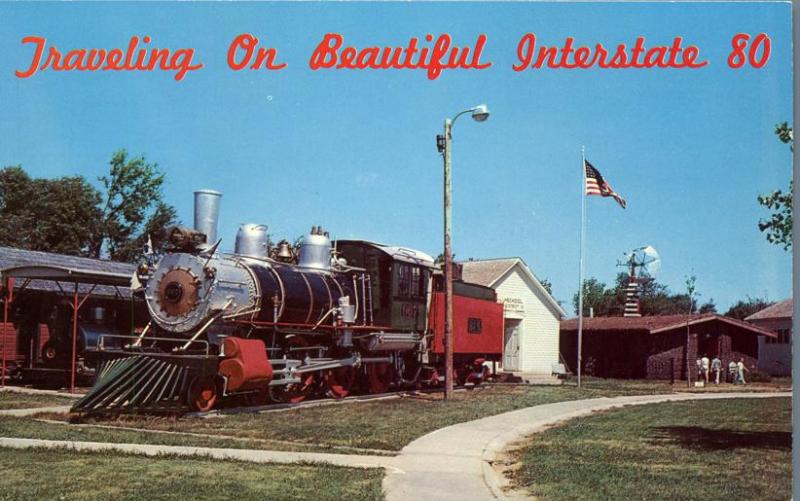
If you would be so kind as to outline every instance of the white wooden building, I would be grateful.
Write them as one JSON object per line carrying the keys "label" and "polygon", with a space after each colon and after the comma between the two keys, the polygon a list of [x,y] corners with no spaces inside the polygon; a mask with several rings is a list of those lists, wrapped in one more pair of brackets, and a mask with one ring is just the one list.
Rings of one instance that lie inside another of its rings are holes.
{"label": "white wooden building", "polygon": [[547,291],[521,258],[502,258],[504,259],[472,260],[459,263],[462,267],[462,279],[466,282],[487,286],[495,290],[499,300],[504,304],[505,331],[502,370],[536,376],[551,376],[554,365],[559,363],[559,336],[560,320],[565,317],[565,312]]}

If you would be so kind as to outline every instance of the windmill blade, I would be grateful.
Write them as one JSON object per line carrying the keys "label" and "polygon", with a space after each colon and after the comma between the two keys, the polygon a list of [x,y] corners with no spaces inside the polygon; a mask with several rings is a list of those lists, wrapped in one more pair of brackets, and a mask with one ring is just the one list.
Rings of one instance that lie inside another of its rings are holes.
{"label": "windmill blade", "polygon": [[660,271],[661,265],[661,258],[656,249],[649,245],[643,248],[643,265],[644,269],[650,276],[654,276]]}

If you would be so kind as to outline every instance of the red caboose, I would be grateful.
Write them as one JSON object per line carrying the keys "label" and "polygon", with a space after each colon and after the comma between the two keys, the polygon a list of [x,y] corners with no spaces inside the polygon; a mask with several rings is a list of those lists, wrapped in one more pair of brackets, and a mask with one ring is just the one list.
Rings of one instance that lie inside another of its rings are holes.
{"label": "red caboose", "polygon": [[[503,305],[497,302],[495,291],[490,288],[457,280],[453,282],[454,356],[454,366],[457,372],[457,379],[460,383],[469,382],[479,382],[491,372],[484,366],[484,362],[502,360],[504,318]],[[437,275],[434,282],[434,292],[431,299],[429,319],[429,326],[434,335],[431,350],[432,355],[443,360],[444,352],[444,339],[445,307],[442,275]]]}

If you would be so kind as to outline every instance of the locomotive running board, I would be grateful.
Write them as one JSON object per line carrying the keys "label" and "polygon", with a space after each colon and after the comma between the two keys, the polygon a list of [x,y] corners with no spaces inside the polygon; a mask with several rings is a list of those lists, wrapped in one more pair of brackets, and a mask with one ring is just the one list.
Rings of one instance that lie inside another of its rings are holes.
{"label": "locomotive running board", "polygon": [[146,355],[135,355],[111,359],[102,363],[98,370],[95,385],[87,394],[73,405],[71,412],[93,415],[146,412],[170,413],[185,412],[188,408],[186,397],[190,383],[203,368],[211,357],[189,357]]}

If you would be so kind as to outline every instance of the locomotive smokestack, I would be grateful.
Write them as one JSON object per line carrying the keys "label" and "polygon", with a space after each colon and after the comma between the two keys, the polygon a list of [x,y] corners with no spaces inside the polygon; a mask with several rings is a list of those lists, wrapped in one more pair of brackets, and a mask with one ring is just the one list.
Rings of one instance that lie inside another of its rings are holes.
{"label": "locomotive smokestack", "polygon": [[216,242],[217,238],[219,211],[222,193],[208,189],[194,191],[194,229],[206,235],[206,241],[208,245],[212,245]]}

